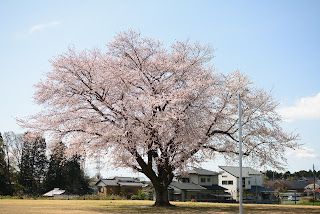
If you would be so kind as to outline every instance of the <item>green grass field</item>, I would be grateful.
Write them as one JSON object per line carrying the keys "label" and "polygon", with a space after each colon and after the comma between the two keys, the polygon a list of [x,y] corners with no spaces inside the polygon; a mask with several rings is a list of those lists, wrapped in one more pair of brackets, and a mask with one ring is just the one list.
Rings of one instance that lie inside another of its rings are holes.
{"label": "green grass field", "polygon": [[[177,206],[170,208],[158,208],[152,207],[153,201],[137,201],[123,200],[119,201],[113,200],[35,200],[3,199],[0,202],[0,213],[2,214],[6,213],[19,214],[38,214],[42,213],[51,214],[63,214],[67,213],[74,214],[103,213],[179,213],[183,214],[192,213],[238,213],[238,204],[207,203],[176,202],[171,203]],[[283,205],[262,205],[244,204],[244,213],[289,213],[320,213],[320,206]]]}

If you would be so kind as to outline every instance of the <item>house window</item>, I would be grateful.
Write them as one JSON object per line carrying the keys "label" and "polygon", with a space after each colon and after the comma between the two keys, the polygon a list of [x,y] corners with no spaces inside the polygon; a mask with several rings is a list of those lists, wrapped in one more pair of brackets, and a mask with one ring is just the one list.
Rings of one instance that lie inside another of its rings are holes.
{"label": "house window", "polygon": [[98,190],[99,192],[103,193],[104,192],[104,188],[103,187],[99,187]]}
{"label": "house window", "polygon": [[249,186],[250,184],[250,179],[248,182]]}
{"label": "house window", "polygon": [[129,188],[125,188],[125,192],[133,192],[133,189]]}
{"label": "house window", "polygon": [[190,183],[189,178],[180,178],[179,181],[183,183],[189,183],[189,181]]}
{"label": "house window", "polygon": [[211,179],[209,178],[207,178],[207,182],[211,182]]}
{"label": "house window", "polygon": [[227,181],[222,181],[222,185],[233,185],[233,181],[231,180]]}
{"label": "house window", "polygon": [[242,178],[242,187],[245,187],[245,178]]}
{"label": "house window", "polygon": [[206,179],[205,178],[201,178],[201,182],[204,183],[206,182]]}

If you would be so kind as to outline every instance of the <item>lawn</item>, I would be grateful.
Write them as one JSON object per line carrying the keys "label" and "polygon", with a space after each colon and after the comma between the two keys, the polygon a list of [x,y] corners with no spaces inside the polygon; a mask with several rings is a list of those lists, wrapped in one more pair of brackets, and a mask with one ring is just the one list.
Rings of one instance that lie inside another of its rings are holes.
{"label": "lawn", "polygon": [[[68,213],[72,214],[105,213],[179,213],[183,214],[192,213],[238,213],[238,204],[207,203],[176,202],[171,202],[177,206],[170,208],[158,208],[152,207],[153,201],[131,201],[123,200],[119,201],[107,200],[36,200],[2,199],[0,202],[0,213],[2,214],[6,213],[19,214],[21,213],[26,214],[38,214],[42,213],[51,214],[63,214]],[[320,213],[320,206],[283,205],[262,205],[244,204],[244,213],[302,213]]]}

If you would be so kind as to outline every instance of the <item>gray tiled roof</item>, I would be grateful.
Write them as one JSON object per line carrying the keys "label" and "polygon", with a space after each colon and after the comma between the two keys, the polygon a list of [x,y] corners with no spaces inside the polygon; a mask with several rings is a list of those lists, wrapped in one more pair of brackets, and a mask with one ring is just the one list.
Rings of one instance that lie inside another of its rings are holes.
{"label": "gray tiled roof", "polygon": [[131,181],[135,182],[138,180],[134,180],[136,179],[129,177],[125,177],[113,176],[107,179],[122,181]]}
{"label": "gray tiled roof", "polygon": [[217,172],[216,172],[204,169],[198,168],[194,168],[196,169],[190,170],[187,172],[190,174],[205,175],[216,175],[219,173]]}
{"label": "gray tiled roof", "polygon": [[109,179],[101,179],[102,182],[107,186],[118,186],[117,180]]}
{"label": "gray tiled roof", "polygon": [[96,184],[97,185],[101,182],[106,186],[145,186],[141,182],[132,178],[126,177],[114,177],[110,179],[103,179],[99,180]]}
{"label": "gray tiled roof", "polygon": [[143,186],[145,185],[139,182],[119,182],[117,183],[121,186]]}
{"label": "gray tiled roof", "polygon": [[[240,176],[240,172],[239,167],[229,166],[219,166],[219,168],[227,172],[236,177],[238,177]],[[261,173],[259,171],[255,170],[250,167],[242,167],[242,176],[245,177],[250,177],[250,175],[261,175]]]}
{"label": "gray tiled roof", "polygon": [[304,189],[308,184],[306,182],[294,181],[289,181],[285,180],[287,181],[283,181],[288,184],[288,188],[289,190],[292,189]]}
{"label": "gray tiled roof", "polygon": [[192,183],[184,183],[172,182],[169,186],[177,188],[183,190],[205,190],[207,189],[203,187]]}

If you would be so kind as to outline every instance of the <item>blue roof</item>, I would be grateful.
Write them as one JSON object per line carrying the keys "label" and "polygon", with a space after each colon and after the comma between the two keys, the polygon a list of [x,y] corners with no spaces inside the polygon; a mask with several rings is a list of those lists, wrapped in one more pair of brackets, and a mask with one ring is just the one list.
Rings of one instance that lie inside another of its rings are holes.
{"label": "blue roof", "polygon": [[201,185],[204,187],[209,190],[227,190],[227,189],[218,185],[214,184],[210,186]]}
{"label": "blue roof", "polygon": [[172,188],[173,187],[174,187],[181,190],[206,190],[206,188],[193,183],[185,183],[173,182],[168,186]]}
{"label": "blue roof", "polygon": [[245,192],[249,193],[253,193],[260,192],[258,193],[263,192],[275,192],[274,190],[260,186],[251,186],[251,189],[249,189]]}

